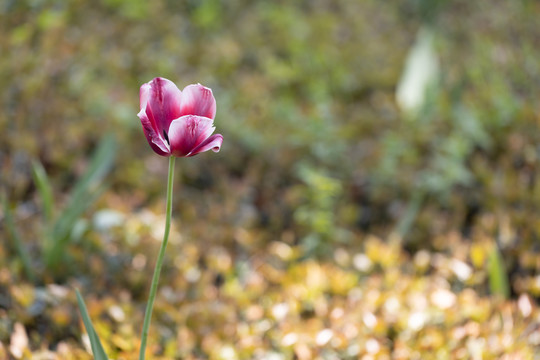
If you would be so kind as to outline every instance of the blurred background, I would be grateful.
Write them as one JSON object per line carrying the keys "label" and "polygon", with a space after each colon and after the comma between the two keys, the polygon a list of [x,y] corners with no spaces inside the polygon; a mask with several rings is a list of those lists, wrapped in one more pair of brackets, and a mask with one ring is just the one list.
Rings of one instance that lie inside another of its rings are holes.
{"label": "blurred background", "polygon": [[137,117],[140,85],[159,75],[174,81],[180,88],[198,82],[211,88],[217,101],[216,131],[225,137],[221,151],[177,160],[171,238],[161,279],[149,341],[149,352],[156,359],[492,359],[533,359],[540,345],[540,273],[539,169],[540,3],[534,0],[402,0],[223,1],[119,0],[83,1],[7,0],[0,1],[0,198],[0,358],[90,359],[88,340],[79,317],[73,287],[81,289],[96,328],[111,359],[133,359],[138,351],[145,303],[164,226],[167,161],[149,148]]}

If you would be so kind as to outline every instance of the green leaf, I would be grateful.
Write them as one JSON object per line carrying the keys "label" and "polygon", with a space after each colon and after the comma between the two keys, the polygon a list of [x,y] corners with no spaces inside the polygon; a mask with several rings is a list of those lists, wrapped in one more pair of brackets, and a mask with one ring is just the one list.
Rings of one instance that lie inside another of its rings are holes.
{"label": "green leaf", "polygon": [[64,249],[69,242],[71,233],[74,228],[77,221],[82,215],[101,195],[104,192],[105,188],[101,187],[94,192],[81,199],[79,206],[74,206],[68,209],[68,207],[64,210],[56,223],[52,233],[52,238],[54,239],[54,243],[50,247],[46,249],[45,256],[45,260],[47,267],[52,268],[54,265],[59,263],[64,255]]}
{"label": "green leaf", "polygon": [[86,306],[82,297],[78,290],[79,289],[75,289],[77,297],[78,304],[83,321],[90,340],[93,355],[95,360],[109,360],[106,354],[99,338],[95,331],[88,313]]}
{"label": "green leaf", "polygon": [[20,257],[26,274],[28,278],[32,281],[34,281],[35,277],[30,258],[28,251],[24,245],[15,225],[10,207],[9,206],[6,195],[0,193],[4,212],[4,217],[7,230],[19,257]]}
{"label": "green leaf", "polygon": [[54,204],[53,199],[53,194],[49,179],[47,175],[45,170],[42,165],[39,161],[36,160],[32,162],[32,173],[35,183],[40,195],[42,202],[44,216],[47,223],[50,224],[53,219]]}
{"label": "green leaf", "polygon": [[45,250],[45,262],[49,268],[60,261],[64,254],[65,247],[69,241],[69,237],[76,222],[93,203],[97,200],[104,190],[104,188],[101,183],[113,165],[116,153],[116,143],[113,137],[109,135],[103,138],[93,155],[87,170],[83,176],[79,179],[72,192],[68,204],[58,217],[52,229],[51,236],[53,243]]}
{"label": "green leaf", "polygon": [[80,197],[96,188],[101,182],[107,174],[113,165],[116,153],[116,141],[112,135],[108,135],[101,140],[98,147],[94,153],[88,168],[84,175],[78,181],[73,191],[68,208],[79,201]]}
{"label": "green leaf", "polygon": [[510,290],[506,268],[505,264],[499,249],[498,246],[495,246],[490,254],[488,261],[488,269],[490,289],[491,293],[500,295],[506,299],[508,299],[510,294]]}

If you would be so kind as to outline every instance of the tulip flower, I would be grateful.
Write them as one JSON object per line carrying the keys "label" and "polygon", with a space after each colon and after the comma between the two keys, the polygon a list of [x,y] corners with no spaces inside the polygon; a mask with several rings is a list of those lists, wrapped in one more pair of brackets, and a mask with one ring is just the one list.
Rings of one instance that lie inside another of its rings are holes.
{"label": "tulip flower", "polygon": [[[174,169],[176,157],[190,157],[209,150],[219,151],[223,141],[223,136],[219,134],[212,135],[215,129],[213,122],[216,112],[216,102],[211,90],[199,84],[186,86],[183,91],[179,90],[174,83],[164,78],[158,77],[147,83],[142,85],[140,89],[140,110],[138,116],[142,124],[144,133],[152,149],[159,155],[169,157],[169,164],[165,226],[164,233],[154,270],[142,330],[139,360],[145,360],[147,342],[153,307],[155,301],[159,279],[169,235],[171,222]],[[100,340],[93,326],[82,297],[77,290],[77,298],[83,321],[87,330],[93,353],[96,360],[104,360],[108,359]]]}
{"label": "tulip flower", "polygon": [[205,151],[211,150],[219,152],[224,137],[220,134],[211,135],[215,129],[213,122],[216,112],[216,102],[211,89],[198,84],[188,85],[181,92],[172,81],[158,77],[140,87],[140,111],[138,115],[142,124],[144,133],[151,148],[160,156],[190,157]]}
{"label": "tulip flower", "polygon": [[149,328],[161,269],[169,235],[172,211],[172,202],[174,167],[176,157],[190,157],[209,150],[219,151],[223,141],[223,136],[219,134],[212,135],[215,129],[213,122],[216,112],[216,102],[211,90],[199,84],[186,86],[183,91],[179,90],[173,82],[164,78],[158,77],[140,87],[140,111],[137,115],[141,121],[144,133],[151,148],[159,155],[169,157],[169,170],[167,190],[167,202],[165,228],[164,235],[157,259],[151,284],[149,298],[146,309],[142,332],[139,360],[144,360]]}

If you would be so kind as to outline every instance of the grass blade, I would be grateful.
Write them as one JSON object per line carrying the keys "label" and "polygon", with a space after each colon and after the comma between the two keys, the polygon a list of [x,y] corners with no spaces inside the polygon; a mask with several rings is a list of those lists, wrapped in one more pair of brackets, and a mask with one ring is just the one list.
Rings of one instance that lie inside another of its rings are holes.
{"label": "grass blade", "polygon": [[22,262],[25,272],[27,276],[31,281],[35,281],[35,275],[31,263],[30,256],[24,245],[15,225],[12,214],[11,210],[8,203],[7,198],[5,194],[1,194],[3,208],[4,214],[4,221],[10,238],[11,238],[16,251]]}
{"label": "grass blade", "polygon": [[53,195],[52,188],[50,184],[49,179],[43,166],[39,161],[36,160],[32,162],[32,172],[33,178],[40,195],[42,202],[44,216],[47,224],[51,224],[53,220],[53,215],[54,208]]}
{"label": "grass blade", "polygon": [[97,199],[105,189],[100,185],[104,178],[112,167],[116,153],[116,143],[113,136],[110,135],[103,138],[93,155],[87,170],[83,176],[79,179],[72,192],[68,204],[60,214],[55,222],[51,233],[52,243],[45,252],[45,262],[50,269],[53,264],[60,262],[63,256],[65,248],[74,225],[79,218]]}
{"label": "grass blade", "polygon": [[58,264],[61,262],[64,255],[64,250],[70,239],[71,232],[76,222],[82,215],[101,195],[105,191],[105,187],[101,187],[92,193],[83,198],[77,206],[73,206],[64,210],[55,224],[52,235],[54,242],[49,248],[45,249],[45,260],[46,266],[50,269],[54,269],[54,264]]}
{"label": "grass blade", "polygon": [[78,218],[96,199],[94,195],[98,187],[112,166],[113,165],[116,152],[116,142],[112,136],[106,136],[100,143],[97,149],[94,153],[88,169],[85,173],[78,181],[74,188],[67,206],[59,217],[52,235],[61,242],[63,238],[68,235],[75,222]]}
{"label": "grass blade", "polygon": [[106,354],[99,338],[95,331],[88,313],[86,306],[82,297],[78,290],[79,289],[75,289],[79,308],[84,324],[90,340],[93,355],[95,360],[109,360]]}
{"label": "grass blade", "polygon": [[68,208],[79,201],[80,197],[96,188],[102,181],[113,165],[116,153],[116,141],[112,135],[108,135],[103,138],[99,144],[93,155],[87,170],[83,176],[78,181],[73,190]]}
{"label": "grass blade", "polygon": [[505,264],[499,249],[496,244],[489,256],[488,263],[488,270],[489,278],[490,290],[492,294],[497,294],[507,299],[509,298],[510,294],[510,289],[509,284],[508,277]]}

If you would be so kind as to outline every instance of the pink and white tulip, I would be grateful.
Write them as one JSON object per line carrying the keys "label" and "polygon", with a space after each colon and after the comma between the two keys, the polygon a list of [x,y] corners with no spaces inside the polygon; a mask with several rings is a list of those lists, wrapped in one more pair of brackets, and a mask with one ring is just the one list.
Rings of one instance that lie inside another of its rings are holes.
{"label": "pink and white tulip", "polygon": [[218,153],[223,141],[223,136],[219,134],[212,135],[215,129],[213,122],[216,112],[216,102],[212,90],[199,84],[187,85],[183,91],[179,90],[174,83],[167,79],[158,77],[149,82],[142,85],[140,89],[140,111],[138,115],[141,121],[144,133],[152,149],[158,154],[162,156],[190,157],[202,152],[210,150]]}

